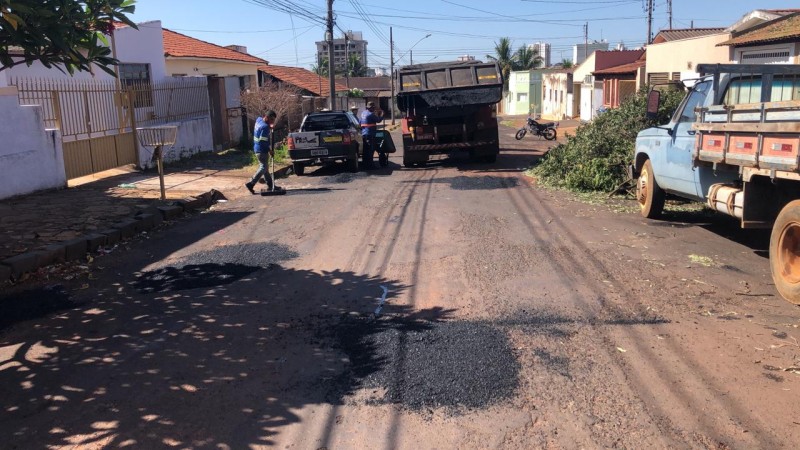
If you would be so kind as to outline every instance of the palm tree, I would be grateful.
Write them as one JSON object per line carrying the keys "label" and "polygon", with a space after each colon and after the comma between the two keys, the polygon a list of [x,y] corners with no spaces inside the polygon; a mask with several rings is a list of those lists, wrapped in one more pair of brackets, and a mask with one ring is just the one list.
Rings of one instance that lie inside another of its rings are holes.
{"label": "palm tree", "polygon": [[486,58],[499,64],[504,81],[504,90],[508,90],[509,75],[513,67],[514,54],[513,53],[511,40],[507,37],[502,37],[499,41],[495,43],[495,56],[486,54]]}
{"label": "palm tree", "polygon": [[313,65],[310,70],[320,76],[327,76],[328,74],[328,59],[326,58],[322,58],[319,63],[320,64]]}
{"label": "palm tree", "polygon": [[361,77],[366,76],[366,67],[363,66],[361,62],[359,54],[350,54],[347,66],[347,76],[354,77]]}
{"label": "palm tree", "polygon": [[538,67],[542,64],[543,60],[539,55],[537,50],[523,45],[515,52],[512,63],[513,70],[525,70],[534,69]]}
{"label": "palm tree", "polygon": [[572,68],[574,65],[571,59],[563,59],[559,64],[565,69]]}

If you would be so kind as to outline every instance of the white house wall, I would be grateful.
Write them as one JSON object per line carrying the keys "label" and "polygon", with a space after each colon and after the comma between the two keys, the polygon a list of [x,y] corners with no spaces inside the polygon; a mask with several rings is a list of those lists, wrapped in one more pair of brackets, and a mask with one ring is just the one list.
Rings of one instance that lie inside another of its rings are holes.
{"label": "white house wall", "polygon": [[[164,124],[178,127],[176,142],[174,146],[163,149],[163,158],[165,162],[173,162],[181,159],[190,157],[198,153],[213,150],[213,145],[212,128],[210,116],[207,116],[199,118]],[[140,144],[138,153],[139,161],[139,166],[143,168],[152,168],[156,165],[152,160],[153,149],[145,147]]]}
{"label": "white house wall", "polygon": [[151,81],[156,82],[163,80],[167,76],[164,56],[163,33],[161,21],[151,21],[138,24],[139,30],[128,27],[117,29],[114,34],[116,41],[116,57],[122,63],[131,63],[150,64]]}
{"label": "white house wall", "polygon": [[800,44],[796,43],[784,43],[786,44],[759,45],[744,47],[737,47],[734,51],[734,62],[742,64],[800,64],[800,58],[797,53],[800,51]]}
{"label": "white house wall", "polygon": [[181,58],[166,57],[166,70],[169,75],[174,76],[214,76],[218,77],[239,76],[249,76],[253,80],[257,79],[257,70],[258,64],[237,62],[221,60]]}
{"label": "white house wall", "polygon": [[45,130],[43,123],[40,106],[19,106],[16,87],[5,87],[0,89],[0,143],[0,165],[3,169],[3,175],[0,179],[0,199],[29,193],[41,190],[66,187],[67,182],[60,134],[58,130]]}
{"label": "white house wall", "polygon": [[[163,80],[166,75],[162,29],[160,20],[139,24],[139,29],[126,27],[115,30],[116,50],[116,57],[122,63],[140,63],[149,64],[151,69],[151,81],[157,82]],[[37,61],[30,66],[23,64],[12,67],[3,71],[12,79],[17,78],[67,79],[82,80],[112,81],[116,78],[94,65],[92,72],[75,72],[72,76],[55,68],[48,68]],[[0,79],[0,87],[4,81]],[[109,37],[109,46],[111,41]]]}
{"label": "white house wall", "polygon": [[730,63],[730,49],[726,46],[717,47],[718,44],[729,39],[730,33],[719,33],[695,38],[672,41],[649,45],[647,49],[646,74],[661,73],[669,74],[695,71],[697,64],[706,63]]}

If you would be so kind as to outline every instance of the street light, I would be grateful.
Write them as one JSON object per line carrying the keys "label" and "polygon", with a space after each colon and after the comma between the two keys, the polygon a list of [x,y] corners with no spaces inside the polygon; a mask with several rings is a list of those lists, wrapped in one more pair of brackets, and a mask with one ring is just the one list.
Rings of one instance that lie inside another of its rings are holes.
{"label": "street light", "polygon": [[[394,46],[393,41],[392,31],[392,27],[390,27],[390,67],[391,100],[391,107],[392,125],[396,124],[395,123],[395,116],[394,112],[395,108],[394,104],[395,102],[395,89],[394,80],[395,76],[394,69],[394,65],[395,59],[393,55]],[[431,36],[431,33],[426,35],[413,44],[409,50],[398,58],[397,59],[398,62],[418,44],[423,40]],[[411,63],[413,63],[413,52],[412,55],[412,59]]]}
{"label": "street light", "polygon": [[413,63],[413,53],[410,52],[412,52],[413,48],[417,45],[423,40],[427,38],[432,36],[432,34],[427,34],[427,35],[421,38],[409,48],[409,50],[399,57],[397,59],[398,62],[403,59],[405,55],[411,53],[410,62],[409,63],[411,66]]}

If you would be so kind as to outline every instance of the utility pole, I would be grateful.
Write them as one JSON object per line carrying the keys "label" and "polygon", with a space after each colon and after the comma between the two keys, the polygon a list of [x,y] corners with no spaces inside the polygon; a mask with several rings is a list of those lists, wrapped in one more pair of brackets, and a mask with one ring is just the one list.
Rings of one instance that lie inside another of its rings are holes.
{"label": "utility pole", "polygon": [[586,22],[584,26],[584,62],[588,57],[588,22]]}
{"label": "utility pole", "polygon": [[667,4],[668,6],[669,25],[669,29],[672,29],[673,25],[672,18],[673,20],[672,0],[668,0]]}
{"label": "utility pole", "polygon": [[334,56],[333,41],[334,43],[333,34],[333,4],[334,0],[328,0],[327,3],[328,9],[327,26],[326,39],[328,43],[328,66],[330,90],[330,103],[329,107],[331,110],[335,109],[335,71]]}
{"label": "utility pole", "polygon": [[413,50],[409,50],[410,59],[409,64],[409,65],[413,65]]}
{"label": "utility pole", "polygon": [[391,124],[395,126],[394,105],[395,98],[394,71],[393,46],[393,36],[392,27],[390,27],[390,61],[391,97],[389,106],[391,111],[391,115],[392,119]]}
{"label": "utility pole", "polygon": [[345,71],[346,85],[348,89],[350,88],[349,77],[350,72],[349,49],[349,37],[346,32],[344,37],[345,41]]}
{"label": "utility pole", "polygon": [[652,43],[652,22],[653,18],[654,0],[647,0],[648,25],[647,43],[648,45]]}

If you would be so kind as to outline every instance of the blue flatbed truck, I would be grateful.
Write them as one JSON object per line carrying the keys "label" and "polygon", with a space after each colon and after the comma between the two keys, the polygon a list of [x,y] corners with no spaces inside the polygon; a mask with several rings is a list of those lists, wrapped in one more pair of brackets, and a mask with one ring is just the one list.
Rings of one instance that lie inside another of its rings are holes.
{"label": "blue flatbed truck", "polygon": [[[699,64],[696,69],[702,76],[696,80],[668,124],[640,131],[636,140],[634,160],[629,173],[636,181],[636,195],[643,216],[652,219],[660,217],[667,194],[707,203],[710,208],[739,219],[743,228],[771,228],[769,259],[773,281],[779,293],[791,303],[800,304],[800,65]],[[653,89],[648,100],[648,115],[657,112],[660,92]]]}

